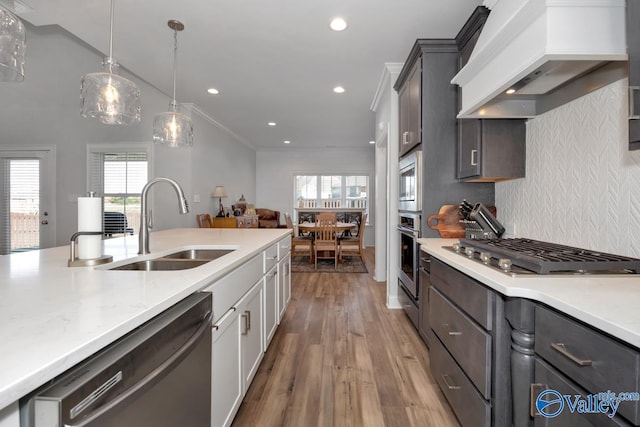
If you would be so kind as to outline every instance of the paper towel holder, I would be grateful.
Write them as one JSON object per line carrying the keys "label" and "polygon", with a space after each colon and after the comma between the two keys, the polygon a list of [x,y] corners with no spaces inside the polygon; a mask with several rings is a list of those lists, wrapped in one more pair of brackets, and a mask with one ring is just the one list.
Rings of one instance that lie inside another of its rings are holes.
{"label": "paper towel holder", "polygon": [[68,267],[80,267],[95,266],[111,262],[113,261],[113,257],[110,255],[104,255],[98,258],[88,259],[80,259],[76,258],[76,248],[77,238],[82,235],[103,235],[102,231],[85,231],[83,232],[77,232],[72,235],[70,241],[70,258],[68,262]]}

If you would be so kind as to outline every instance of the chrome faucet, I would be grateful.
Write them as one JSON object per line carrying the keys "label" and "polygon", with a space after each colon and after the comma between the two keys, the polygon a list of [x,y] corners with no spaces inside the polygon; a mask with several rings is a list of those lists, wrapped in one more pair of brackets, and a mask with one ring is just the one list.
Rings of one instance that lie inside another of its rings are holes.
{"label": "chrome faucet", "polygon": [[186,214],[189,212],[187,200],[181,187],[177,182],[169,178],[158,177],[151,180],[143,187],[141,195],[141,215],[139,237],[139,248],[138,255],[146,254],[150,253],[149,246],[149,228],[151,228],[147,212],[147,194],[150,187],[157,182],[166,182],[172,185],[178,197],[179,212],[182,214]]}

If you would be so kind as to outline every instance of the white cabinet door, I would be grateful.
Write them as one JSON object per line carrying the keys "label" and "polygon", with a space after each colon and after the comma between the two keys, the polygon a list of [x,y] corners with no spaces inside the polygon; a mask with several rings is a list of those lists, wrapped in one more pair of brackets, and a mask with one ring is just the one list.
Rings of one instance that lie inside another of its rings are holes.
{"label": "white cabinet door", "polygon": [[0,409],[0,427],[20,427],[19,418],[19,407],[18,402],[14,402],[8,406],[3,409]]}
{"label": "white cabinet door", "polygon": [[291,260],[290,253],[287,253],[283,258],[282,256],[279,265],[279,275],[278,310],[278,324],[283,317],[291,296]]}
{"label": "white cabinet door", "polygon": [[241,353],[240,316],[238,311],[233,307],[213,325],[212,332],[212,418],[212,427],[223,427],[230,426],[243,398],[243,387],[241,365]]}
{"label": "white cabinet door", "polygon": [[241,358],[242,364],[243,394],[246,392],[258,368],[264,354],[263,339],[263,282],[261,279],[242,299],[237,305],[240,321]]}
{"label": "white cabinet door", "polygon": [[264,336],[265,336],[264,350],[266,350],[278,326],[279,315],[278,302],[279,297],[278,292],[279,283],[278,276],[278,267],[274,266],[267,274],[264,279],[265,305],[265,320],[264,324],[265,328]]}

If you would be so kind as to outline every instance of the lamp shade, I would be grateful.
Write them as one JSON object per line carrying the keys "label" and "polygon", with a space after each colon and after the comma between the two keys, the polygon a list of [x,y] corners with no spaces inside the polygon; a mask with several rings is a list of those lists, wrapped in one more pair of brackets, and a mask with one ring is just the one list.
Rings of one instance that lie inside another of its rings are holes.
{"label": "lamp shade", "polygon": [[102,124],[124,125],[141,122],[140,90],[133,82],[112,72],[96,72],[85,74],[81,79],[81,116],[89,118],[97,118]]}
{"label": "lamp shade", "polygon": [[211,196],[213,198],[224,198],[228,197],[228,196],[224,187],[225,186],[216,186]]}
{"label": "lamp shade", "polygon": [[0,81],[13,81],[18,82],[23,81],[24,75],[26,36],[25,28],[21,21],[12,13],[0,4]]}
{"label": "lamp shade", "polygon": [[185,115],[175,111],[170,111],[161,113],[155,116],[153,124],[153,142],[158,143],[165,144],[170,147],[181,147],[179,146],[189,147],[193,146],[193,127],[190,118]]}

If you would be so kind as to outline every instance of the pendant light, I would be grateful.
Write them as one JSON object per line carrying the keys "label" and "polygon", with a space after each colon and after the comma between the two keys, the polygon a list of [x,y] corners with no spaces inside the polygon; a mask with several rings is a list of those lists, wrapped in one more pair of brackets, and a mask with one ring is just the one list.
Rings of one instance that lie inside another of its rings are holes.
{"label": "pendant light", "polygon": [[125,125],[141,122],[140,90],[133,82],[117,74],[118,64],[113,57],[113,28],[114,0],[111,0],[110,23],[109,54],[102,62],[105,71],[86,74],[81,79],[81,116],[89,118],[98,118],[102,124]]}
{"label": "pendant light", "polygon": [[171,147],[191,147],[193,144],[193,127],[190,118],[183,114],[177,112],[176,92],[177,70],[177,32],[184,30],[184,25],[180,22],[176,20],[169,20],[168,25],[174,32],[174,56],[173,79],[173,98],[170,104],[170,110],[155,116],[153,124],[153,139],[154,143],[165,144]]}
{"label": "pendant light", "polygon": [[25,27],[19,19],[5,7],[0,4],[0,81],[15,82],[23,81],[24,77],[24,73],[26,37]]}

